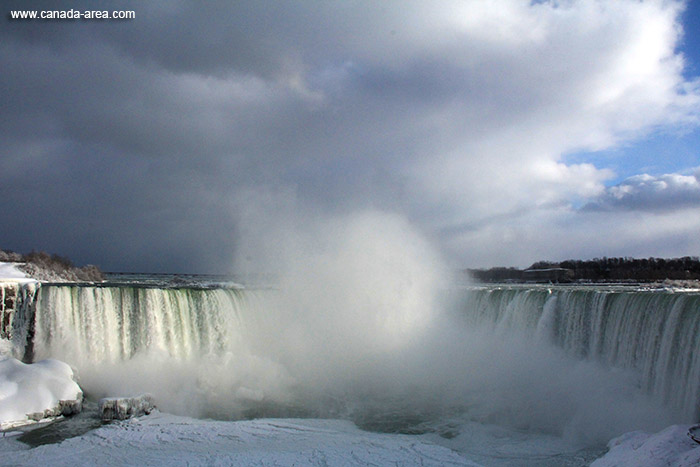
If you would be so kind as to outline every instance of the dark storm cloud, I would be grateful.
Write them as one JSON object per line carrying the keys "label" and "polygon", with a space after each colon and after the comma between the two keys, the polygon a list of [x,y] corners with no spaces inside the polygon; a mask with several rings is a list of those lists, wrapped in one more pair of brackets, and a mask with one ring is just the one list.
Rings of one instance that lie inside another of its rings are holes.
{"label": "dark storm cloud", "polygon": [[[121,21],[7,21],[0,30],[0,142],[3,215],[18,221],[2,232],[0,247],[21,250],[43,248],[110,269],[225,271],[231,267],[240,226],[241,193],[266,189],[289,196],[312,212],[323,213],[368,207],[402,212],[442,237],[464,259],[471,240],[460,237],[464,232],[492,239],[487,229],[522,220],[520,214],[567,204],[570,198],[597,196],[608,173],[589,164],[566,166],[558,159],[571,149],[608,147],[627,134],[643,133],[649,127],[685,121],[695,110],[696,89],[681,79],[682,66],[674,59],[679,3],[627,2],[592,9],[586,1],[563,6],[509,1],[494,9],[482,2],[197,2],[84,2],[62,3],[61,9],[135,10],[136,19]],[[55,2],[5,2],[5,9],[57,9]],[[649,40],[659,47],[648,51]]]}
{"label": "dark storm cloud", "polygon": [[11,22],[3,35],[15,37],[24,42],[33,45],[46,44],[56,51],[67,51],[76,46],[97,42],[109,44],[125,57],[172,71],[206,73],[226,72],[232,68],[273,71],[277,53],[275,47],[265,47],[266,40],[257,41],[254,30],[260,23],[249,14],[255,2],[210,2],[205,5],[189,2],[146,3],[142,2],[99,2],[83,1],[65,2],[59,6],[54,2],[28,2],[6,2],[7,9],[66,10],[133,10],[136,14],[136,19],[120,21],[87,21],[83,20],[41,21],[41,28],[19,21]]}

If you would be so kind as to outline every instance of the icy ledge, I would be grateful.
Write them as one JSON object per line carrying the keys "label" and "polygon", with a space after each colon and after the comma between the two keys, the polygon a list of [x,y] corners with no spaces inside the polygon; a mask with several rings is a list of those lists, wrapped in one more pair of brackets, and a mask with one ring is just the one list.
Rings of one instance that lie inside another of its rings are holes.
{"label": "icy ledge", "polygon": [[73,372],[68,364],[55,360],[45,360],[31,364],[25,364],[13,358],[0,356],[0,432],[37,423],[50,421],[64,415],[68,415],[79,412],[82,407],[83,392],[73,378]]}
{"label": "icy ledge", "polygon": [[700,465],[700,445],[692,440],[687,436],[690,425],[674,425],[654,434],[650,434],[638,431],[627,433],[608,442],[609,452],[605,455],[591,464],[591,467],[640,467],[673,466],[677,467],[696,466]]}

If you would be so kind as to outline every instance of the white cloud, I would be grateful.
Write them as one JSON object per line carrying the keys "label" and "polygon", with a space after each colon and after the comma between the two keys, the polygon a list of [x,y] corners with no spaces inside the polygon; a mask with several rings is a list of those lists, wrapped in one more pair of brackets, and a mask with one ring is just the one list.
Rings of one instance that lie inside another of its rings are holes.
{"label": "white cloud", "polygon": [[[693,122],[696,118],[699,103],[697,88],[690,94],[681,88],[688,85],[682,77],[682,58],[673,52],[680,35],[676,21],[679,5],[666,2],[567,2],[557,6],[547,3],[525,8],[519,2],[500,3],[500,8],[488,12],[486,24],[510,25],[523,17],[519,26],[537,24],[537,34],[517,34],[518,28],[512,25],[514,34],[509,35],[497,28],[477,27],[479,14],[466,24],[469,46],[457,47],[452,54],[459,62],[470,56],[473,64],[461,75],[465,82],[475,82],[479,85],[471,90],[466,86],[450,107],[441,107],[440,112],[450,111],[450,149],[423,159],[415,173],[428,195],[444,201],[449,197],[467,199],[467,205],[456,204],[456,210],[472,212],[482,198],[490,199],[503,189],[534,205],[540,202],[539,192],[530,190],[531,185],[551,183],[551,168],[558,167],[564,182],[568,171],[576,171],[576,183],[587,188],[589,195],[603,189],[600,182],[611,174],[597,172],[590,165],[586,171],[562,166],[561,156],[574,151],[604,149],[657,126]],[[568,199],[572,191],[561,182],[560,198]],[[453,176],[455,183],[445,183],[444,175]],[[421,178],[419,174],[430,171],[437,173]],[[512,205],[503,199],[504,207]]]}
{"label": "white cloud", "polygon": [[615,211],[624,210],[647,211],[674,211],[691,206],[700,207],[700,168],[698,168],[693,175],[671,174],[666,174],[659,176],[644,174],[633,176],[614,186],[608,188],[603,194],[582,208],[589,211]]}

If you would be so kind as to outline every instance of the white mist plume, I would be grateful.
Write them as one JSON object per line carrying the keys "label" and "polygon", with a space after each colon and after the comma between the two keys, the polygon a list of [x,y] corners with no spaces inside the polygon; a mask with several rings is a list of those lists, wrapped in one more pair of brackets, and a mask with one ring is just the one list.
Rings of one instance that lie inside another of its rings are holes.
{"label": "white mist plume", "polygon": [[[271,224],[268,217],[259,223],[265,229],[256,233],[252,252],[261,266],[257,268],[273,271],[277,277],[277,292],[271,306],[275,311],[265,314],[269,320],[262,328],[268,334],[264,339],[267,353],[273,352],[291,372],[307,382],[313,381],[320,388],[336,390],[338,386],[355,384],[392,356],[404,352],[424,335],[434,323],[438,309],[437,298],[447,276],[436,251],[406,220],[395,214],[369,210],[320,220],[301,215],[289,216],[289,205],[284,212],[273,216],[276,225],[270,230]],[[258,216],[269,206],[264,206],[257,211]],[[252,254],[245,254],[249,262]]]}
{"label": "white mist plume", "polygon": [[312,236],[313,245],[302,245],[292,258],[285,258],[282,265],[280,288],[280,311],[287,313],[292,327],[300,325],[307,333],[311,327],[316,335],[321,335],[341,353],[384,353],[406,344],[429,325],[436,310],[435,296],[441,283],[440,264],[427,242],[413,231],[408,223],[396,216],[374,212],[364,212],[347,218],[337,219],[317,228]]}
{"label": "white mist plume", "polygon": [[[242,257],[250,270],[273,271],[278,280],[274,289],[245,293],[232,316],[220,311],[225,302],[210,290],[211,312],[202,308],[198,313],[220,314],[211,322],[222,342],[184,356],[169,354],[167,348],[150,342],[129,360],[108,363],[73,360],[68,352],[65,359],[78,367],[81,384],[88,394],[124,396],[150,391],[162,409],[189,415],[229,418],[294,415],[353,418],[362,426],[375,429],[400,429],[402,423],[423,424],[446,417],[498,424],[564,436],[576,441],[598,443],[629,430],[659,428],[669,423],[668,412],[638,389],[634,377],[565,355],[561,349],[508,329],[501,331],[469,326],[446,298],[449,283],[438,252],[404,219],[388,212],[364,211],[317,221],[294,210],[292,201],[282,210],[266,210],[275,203],[268,204],[251,216]],[[55,348],[44,351],[57,357],[64,349]]]}
{"label": "white mist plume", "polygon": [[350,410],[392,413],[397,410],[436,411],[466,410],[470,418],[563,435],[575,441],[602,442],[624,431],[641,428],[658,429],[671,420],[661,405],[641,393],[634,378],[627,373],[611,371],[593,362],[579,361],[547,342],[536,342],[516,332],[495,334],[490,328],[468,328],[450,308],[444,296],[448,286],[446,270],[428,241],[397,215],[375,211],[367,211],[314,223],[305,217],[296,217],[292,228],[286,222],[282,241],[277,230],[272,236],[259,235],[257,239],[274,239],[280,290],[274,315],[274,346],[289,373],[302,380],[303,391],[321,396],[329,392],[335,397],[345,397]]}

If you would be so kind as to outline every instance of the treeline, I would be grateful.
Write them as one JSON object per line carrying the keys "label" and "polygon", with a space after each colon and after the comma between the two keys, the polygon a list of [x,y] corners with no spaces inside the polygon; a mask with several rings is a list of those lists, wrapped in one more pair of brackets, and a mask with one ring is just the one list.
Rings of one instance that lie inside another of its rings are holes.
{"label": "treeline", "polygon": [[94,265],[87,265],[83,267],[76,267],[70,259],[56,254],[50,254],[46,252],[32,250],[30,253],[22,254],[7,250],[0,250],[0,262],[14,262],[23,263],[17,267],[34,279],[48,281],[100,282],[104,280],[104,275],[100,269]]}
{"label": "treeline", "polygon": [[700,280],[700,259],[696,257],[687,257],[667,259],[653,257],[640,259],[625,257],[609,258],[605,257],[588,260],[568,260],[559,262],[543,261],[538,261],[525,270],[514,268],[499,267],[488,269],[466,270],[474,279],[485,282],[522,281],[547,279],[547,270],[551,271],[551,277],[556,277],[557,281],[564,282],[571,281],[616,282],[620,281],[649,282],[668,280]]}

